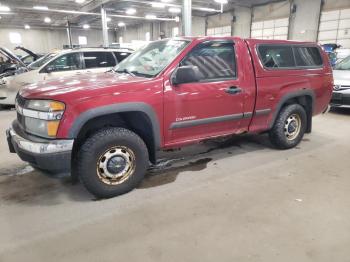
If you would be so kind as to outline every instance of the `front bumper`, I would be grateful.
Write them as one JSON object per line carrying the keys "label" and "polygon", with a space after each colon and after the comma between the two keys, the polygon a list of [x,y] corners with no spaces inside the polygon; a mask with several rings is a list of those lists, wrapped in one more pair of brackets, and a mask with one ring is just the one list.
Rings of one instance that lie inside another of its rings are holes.
{"label": "front bumper", "polygon": [[331,106],[334,107],[340,107],[344,106],[346,107],[350,107],[350,94],[348,91],[347,93],[343,92],[333,92],[332,97],[330,103]]}
{"label": "front bumper", "polygon": [[34,166],[52,172],[62,172],[69,171],[71,167],[71,154],[74,140],[58,140],[40,139],[34,138],[20,131],[17,126],[15,121],[11,127],[6,132],[9,149],[11,153],[17,153],[20,158],[24,161],[28,162]]}

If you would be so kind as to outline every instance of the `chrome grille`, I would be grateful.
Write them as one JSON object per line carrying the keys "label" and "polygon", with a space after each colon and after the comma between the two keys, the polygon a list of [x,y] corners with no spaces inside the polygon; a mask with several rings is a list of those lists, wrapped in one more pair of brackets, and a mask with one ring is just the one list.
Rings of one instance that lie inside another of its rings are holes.
{"label": "chrome grille", "polygon": [[26,99],[25,99],[21,96],[18,94],[16,98],[17,104],[21,107],[25,107]]}
{"label": "chrome grille", "polygon": [[348,85],[334,85],[333,88],[334,91],[338,91],[350,89],[350,86]]}
{"label": "chrome grille", "polygon": [[[17,93],[16,100],[16,109],[17,109],[17,105],[23,108],[24,107],[26,103],[26,99],[25,99],[18,94]],[[25,121],[24,116],[19,113],[18,110],[17,111],[17,120],[20,126],[24,129],[25,127]]]}

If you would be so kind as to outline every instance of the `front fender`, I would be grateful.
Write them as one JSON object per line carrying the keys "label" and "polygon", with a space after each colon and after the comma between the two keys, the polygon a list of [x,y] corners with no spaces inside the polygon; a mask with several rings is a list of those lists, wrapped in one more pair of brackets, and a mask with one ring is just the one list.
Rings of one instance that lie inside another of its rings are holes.
{"label": "front fender", "polygon": [[139,102],[132,102],[128,103],[122,103],[103,106],[90,109],[80,114],[74,121],[69,130],[68,134],[69,138],[73,139],[77,138],[78,135],[81,129],[84,125],[86,123],[90,120],[97,117],[106,115],[111,114],[125,112],[141,112],[147,115],[150,120],[152,124],[152,130],[155,144],[156,148],[160,148],[161,142],[161,137],[160,130],[159,121],[155,112],[151,106],[145,103]]}

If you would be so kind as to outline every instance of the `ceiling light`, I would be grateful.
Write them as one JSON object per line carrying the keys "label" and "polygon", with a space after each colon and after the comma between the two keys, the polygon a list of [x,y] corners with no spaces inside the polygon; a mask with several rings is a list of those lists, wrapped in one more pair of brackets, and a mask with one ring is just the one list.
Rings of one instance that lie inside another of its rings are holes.
{"label": "ceiling light", "polygon": [[75,0],[76,3],[81,4],[85,2],[85,0]]}
{"label": "ceiling light", "polygon": [[208,12],[217,12],[217,10],[213,8],[198,8],[198,10]]}
{"label": "ceiling light", "polygon": [[47,17],[45,17],[44,22],[47,23],[51,23],[51,18]]}
{"label": "ceiling light", "polygon": [[48,7],[46,6],[33,6],[33,9],[40,10],[48,10]]}
{"label": "ceiling light", "polygon": [[181,13],[181,9],[176,7],[171,7],[167,10],[171,13]]}
{"label": "ceiling light", "polygon": [[132,8],[130,8],[126,10],[125,13],[129,15],[133,15],[136,14],[136,9]]}
{"label": "ceiling light", "polygon": [[227,4],[228,2],[228,0],[215,0],[215,2],[222,4]]}
{"label": "ceiling light", "polygon": [[152,2],[152,7],[155,8],[165,8],[165,4],[164,3],[156,2]]}
{"label": "ceiling light", "polygon": [[118,25],[118,27],[124,27],[125,25],[125,23],[123,22],[119,22]]}
{"label": "ceiling light", "polygon": [[7,6],[3,5],[1,5],[0,3],[0,11],[3,12],[8,12],[12,10]]}
{"label": "ceiling light", "polygon": [[158,17],[155,15],[149,14],[144,17],[147,19],[155,19]]}
{"label": "ceiling light", "polygon": [[26,29],[30,29],[30,26],[27,24],[25,24],[24,27]]}
{"label": "ceiling light", "polygon": [[90,25],[88,24],[84,24],[83,27],[85,29],[89,29],[90,27]]}
{"label": "ceiling light", "polygon": [[111,20],[110,16],[109,18],[108,16],[106,19],[107,22],[110,22]]}

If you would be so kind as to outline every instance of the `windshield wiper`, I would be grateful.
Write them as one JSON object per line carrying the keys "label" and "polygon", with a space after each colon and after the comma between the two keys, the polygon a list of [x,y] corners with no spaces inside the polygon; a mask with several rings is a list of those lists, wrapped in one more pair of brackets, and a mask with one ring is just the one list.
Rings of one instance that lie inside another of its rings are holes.
{"label": "windshield wiper", "polygon": [[126,68],[122,70],[117,70],[114,72],[121,73],[125,73],[130,75],[134,77],[135,77],[135,74],[127,69]]}

